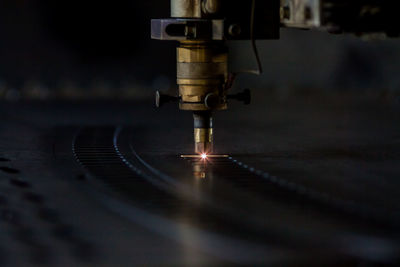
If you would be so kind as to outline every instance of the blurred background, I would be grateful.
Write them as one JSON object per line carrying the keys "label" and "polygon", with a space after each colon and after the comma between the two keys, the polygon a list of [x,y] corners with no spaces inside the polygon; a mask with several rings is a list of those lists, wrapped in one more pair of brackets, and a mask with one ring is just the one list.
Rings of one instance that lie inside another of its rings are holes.
{"label": "blurred background", "polygon": [[[150,40],[150,18],[169,17],[169,1],[156,0],[138,1],[119,0],[102,2],[63,0],[1,0],[0,5],[0,98],[12,101],[24,99],[52,99],[56,98],[79,99],[93,98],[136,99],[151,97],[155,90],[173,90],[175,86],[175,43]],[[252,87],[266,93],[273,93],[283,98],[303,92],[323,92],[327,93],[341,91],[363,93],[372,91],[381,94],[397,94],[400,90],[400,76],[398,72],[400,61],[400,40],[368,41],[349,35],[332,35],[324,32],[281,29],[281,40],[265,41],[258,42],[265,73],[260,77],[244,75],[239,78],[236,87]],[[255,67],[255,62],[249,42],[232,42],[230,45],[232,70]]]}

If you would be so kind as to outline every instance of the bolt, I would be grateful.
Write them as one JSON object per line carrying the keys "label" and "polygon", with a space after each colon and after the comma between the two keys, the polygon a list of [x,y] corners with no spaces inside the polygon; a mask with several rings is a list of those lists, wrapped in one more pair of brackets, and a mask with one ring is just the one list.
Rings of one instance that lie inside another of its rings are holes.
{"label": "bolt", "polygon": [[228,30],[229,34],[233,37],[237,37],[241,35],[242,31],[241,26],[238,24],[234,24],[230,25]]}

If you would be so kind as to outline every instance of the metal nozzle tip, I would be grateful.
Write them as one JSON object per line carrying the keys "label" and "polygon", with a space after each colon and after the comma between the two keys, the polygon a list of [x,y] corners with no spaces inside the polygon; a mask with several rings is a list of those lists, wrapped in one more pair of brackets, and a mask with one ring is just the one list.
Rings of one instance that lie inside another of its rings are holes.
{"label": "metal nozzle tip", "polygon": [[194,114],[194,133],[195,153],[200,155],[205,154],[211,154],[213,151],[213,135],[212,120],[211,113],[207,112],[199,112]]}
{"label": "metal nozzle tip", "polygon": [[213,129],[211,128],[195,128],[194,131],[195,151],[195,153],[202,155],[203,154],[211,154],[213,151]]}

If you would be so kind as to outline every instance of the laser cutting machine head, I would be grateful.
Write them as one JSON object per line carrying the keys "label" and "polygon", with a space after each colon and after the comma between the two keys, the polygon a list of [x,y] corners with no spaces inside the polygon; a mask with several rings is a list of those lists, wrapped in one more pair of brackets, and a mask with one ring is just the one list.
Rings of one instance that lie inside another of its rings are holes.
{"label": "laser cutting machine head", "polygon": [[[166,102],[173,101],[179,101],[179,107],[183,110],[192,111],[194,115],[194,130],[195,152],[199,154],[205,153],[209,154],[213,152],[213,137],[212,116],[215,111],[228,109],[228,99],[235,99],[240,100],[247,104],[250,102],[250,93],[248,89],[242,93],[235,95],[228,95],[234,75],[229,75],[228,68],[228,50],[225,41],[233,39],[240,40],[254,38],[272,39],[278,37],[279,19],[279,13],[274,14],[272,10],[277,10],[280,4],[275,1],[263,1],[263,16],[258,17],[269,18],[275,27],[263,27],[258,30],[254,28],[255,9],[251,1],[191,0],[171,0],[171,19],[158,19],[152,20],[152,38],[162,40],[171,40],[180,41],[177,50],[177,82],[179,90],[179,97],[167,96],[157,92],[155,105],[160,106]],[[240,2],[241,9],[237,9]]]}
{"label": "laser cutting machine head", "polygon": [[261,64],[258,55],[255,40],[279,39],[280,26],[306,29],[315,28],[323,28],[330,32],[351,32],[361,34],[384,33],[390,36],[399,36],[399,31],[395,17],[393,5],[396,5],[396,0],[381,1],[371,0],[268,0],[171,0],[171,18],[165,19],[154,19],[151,23],[151,33],[153,39],[164,40],[174,40],[180,42],[177,51],[177,74],[178,96],[169,96],[156,92],[156,104],[159,108],[163,103],[177,101],[181,110],[193,111],[194,117],[194,130],[195,152],[199,154],[205,153],[209,154],[213,152],[213,132],[212,117],[215,111],[228,109],[228,100],[233,99],[242,101],[247,105],[250,101],[250,91],[246,90],[236,95],[230,95],[229,92],[236,74],[228,72],[228,50],[225,41],[234,40],[250,40],[258,65],[258,70],[246,72],[258,74],[262,72]]}

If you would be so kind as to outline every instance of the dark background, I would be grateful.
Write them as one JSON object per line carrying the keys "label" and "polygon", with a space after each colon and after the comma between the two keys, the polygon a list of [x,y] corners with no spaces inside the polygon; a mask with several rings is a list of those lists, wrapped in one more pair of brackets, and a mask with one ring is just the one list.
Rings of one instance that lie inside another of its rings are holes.
{"label": "dark background", "polygon": [[[150,40],[150,18],[169,17],[169,1],[133,1],[123,0],[102,2],[74,1],[2,0],[0,6],[0,95],[4,98],[14,100],[22,97],[45,98],[56,95],[63,97],[101,97],[138,98],[150,96],[154,90],[173,88],[175,80],[175,43]],[[325,32],[282,29],[280,41],[259,41],[259,47],[265,71],[261,78],[245,75],[238,80],[237,87],[248,86],[276,92],[279,96],[284,97],[300,90],[345,91],[362,91],[370,90],[393,93],[400,89],[400,79],[397,71],[400,57],[400,40],[368,41],[349,35],[331,35]],[[251,68],[255,65],[249,42],[236,42],[230,44],[233,69]]]}
{"label": "dark background", "polygon": [[[0,266],[5,260],[11,266],[44,263],[63,266],[135,265],[223,265],[210,260],[206,251],[224,255],[224,243],[204,242],[208,237],[221,235],[222,240],[233,240],[232,248],[242,243],[265,247],[269,253],[263,255],[280,266],[293,259],[297,266],[309,258],[317,266],[333,265],[342,260],[352,260],[348,265],[362,266],[377,263],[393,263],[399,256],[398,227],[399,223],[400,127],[399,74],[400,42],[396,40],[366,42],[351,35],[333,35],[318,31],[282,30],[282,40],[258,42],[265,72],[261,77],[244,75],[239,78],[235,90],[245,86],[253,87],[254,103],[247,107],[232,101],[229,111],[214,115],[215,148],[218,153],[231,155],[248,165],[272,174],[258,178],[234,162],[217,161],[210,180],[201,183],[192,176],[193,166],[177,155],[193,153],[193,121],[191,112],[179,112],[177,105],[167,105],[159,110],[153,109],[150,97],[156,89],[175,88],[175,43],[150,40],[150,18],[169,17],[169,1],[65,1],[1,0],[0,5],[0,97],[11,102],[0,101],[0,224],[3,230],[0,236]],[[255,64],[249,42],[231,43],[232,69],[254,68]],[[122,199],[134,211],[125,217],[118,202],[116,186],[109,185],[110,196],[104,199],[101,179],[106,177],[125,192]],[[58,98],[79,99],[133,99],[141,102],[66,101],[23,101],[27,99],[53,100]],[[107,125],[129,125],[121,140],[114,141],[114,128]],[[150,223],[137,212],[153,206],[149,216],[165,219]],[[204,230],[206,239],[187,230],[199,226]],[[160,173],[156,174],[139,161],[139,155]],[[87,132],[91,133],[77,146],[77,134]],[[123,154],[136,165],[130,170],[122,159]],[[184,226],[173,232],[165,221]],[[79,149],[86,162],[74,156]],[[367,95],[373,96],[370,101],[357,101]],[[261,264],[256,256],[248,265]],[[224,214],[232,210],[239,211],[235,216]],[[252,222],[265,221],[266,228]],[[381,95],[395,101],[380,101]],[[181,193],[186,188],[195,194]],[[247,256],[245,249],[237,254]]]}

